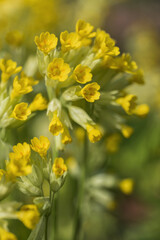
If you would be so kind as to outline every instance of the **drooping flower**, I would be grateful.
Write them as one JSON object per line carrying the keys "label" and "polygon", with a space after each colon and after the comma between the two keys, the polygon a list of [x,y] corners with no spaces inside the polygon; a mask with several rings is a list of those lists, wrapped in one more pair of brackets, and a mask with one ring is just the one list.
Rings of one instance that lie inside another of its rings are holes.
{"label": "drooping flower", "polygon": [[64,159],[62,158],[56,158],[54,161],[54,163],[52,169],[55,174],[57,178],[63,175],[63,173],[67,171],[67,167],[64,163]]}

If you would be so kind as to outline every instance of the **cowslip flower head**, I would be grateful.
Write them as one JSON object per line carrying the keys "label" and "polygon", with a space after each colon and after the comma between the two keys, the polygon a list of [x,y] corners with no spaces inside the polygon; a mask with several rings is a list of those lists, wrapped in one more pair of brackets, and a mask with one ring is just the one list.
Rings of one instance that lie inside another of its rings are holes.
{"label": "cowslip flower head", "polygon": [[121,105],[124,110],[125,110],[127,114],[132,114],[134,109],[135,109],[136,105],[136,103],[137,97],[135,95],[131,94],[127,95],[125,97],[119,98],[116,100],[117,103]]}
{"label": "cowslip flower head", "polygon": [[20,212],[19,210],[16,214],[19,220],[22,221],[25,226],[30,229],[34,229],[38,222],[40,218],[40,214],[36,205],[30,204],[29,205],[25,205],[21,207]]}
{"label": "cowslip flower head", "polygon": [[84,87],[82,89],[80,92],[82,96],[83,97],[84,97],[86,101],[90,102],[94,102],[94,101],[99,99],[100,97],[100,92],[97,91],[101,88],[100,87],[95,81],[94,83],[88,84]]}
{"label": "cowslip flower head", "polygon": [[29,106],[29,108],[31,111],[32,112],[40,110],[44,110],[47,109],[47,104],[48,106],[47,100],[43,97],[41,93],[38,93],[33,100]]}
{"label": "cowslip flower head", "polygon": [[39,50],[43,52],[44,54],[48,54],[51,51],[56,48],[58,40],[56,36],[53,34],[48,33],[50,32],[45,32],[44,34],[44,32],[40,34],[40,37],[36,36],[35,38],[35,42]]}
{"label": "cowslip flower head", "polygon": [[61,58],[56,58],[50,63],[49,64],[47,69],[48,73],[48,77],[52,79],[53,80],[57,80],[61,82],[65,81],[68,77],[68,75],[70,72],[71,71],[69,65],[66,63],[63,62],[65,61]]}
{"label": "cowslip flower head", "polygon": [[17,63],[11,60],[12,59],[7,60],[3,59],[0,59],[0,70],[2,71],[1,78],[2,82],[7,82],[8,80],[12,75],[17,73],[21,71],[22,67],[21,66],[17,67]]}
{"label": "cowslip flower head", "polygon": [[81,45],[80,38],[79,40],[79,35],[75,32],[68,33],[68,31],[65,31],[61,33],[60,36],[61,48],[63,52],[66,52],[72,49],[76,49],[80,47]]}
{"label": "cowslip flower head", "polygon": [[6,230],[0,227],[0,239],[3,240],[17,240],[17,238],[13,233],[9,232]]}
{"label": "cowslip flower head", "polygon": [[65,172],[67,171],[67,167],[64,163],[64,159],[62,158],[55,158],[54,163],[52,169],[55,174],[57,178],[62,176],[64,173]]}
{"label": "cowslip flower head", "polygon": [[90,142],[94,143],[100,140],[102,136],[102,134],[100,130],[97,125],[95,125],[87,124],[86,127],[87,132],[89,140],[90,140]]}
{"label": "cowslip flower head", "polygon": [[47,152],[50,146],[50,143],[47,137],[43,136],[39,136],[41,137],[39,139],[35,137],[31,140],[31,146],[32,150],[38,153],[40,153],[38,154],[42,157],[45,157],[47,154]]}
{"label": "cowslip flower head", "polygon": [[58,116],[57,117],[57,113],[56,111],[53,115],[52,121],[50,122],[49,127],[49,131],[55,136],[60,135],[58,134],[63,133],[64,129],[63,125]]}
{"label": "cowslip flower head", "polygon": [[31,114],[31,110],[28,108],[28,104],[23,102],[18,104],[17,104],[13,110],[12,115],[11,113],[11,117],[21,121],[23,121],[27,120],[28,116]]}
{"label": "cowslip flower head", "polygon": [[77,65],[73,72],[72,76],[74,80],[75,78],[76,82],[83,84],[84,84],[91,81],[92,79],[92,75],[91,70],[88,66],[84,66],[80,64],[78,65]]}

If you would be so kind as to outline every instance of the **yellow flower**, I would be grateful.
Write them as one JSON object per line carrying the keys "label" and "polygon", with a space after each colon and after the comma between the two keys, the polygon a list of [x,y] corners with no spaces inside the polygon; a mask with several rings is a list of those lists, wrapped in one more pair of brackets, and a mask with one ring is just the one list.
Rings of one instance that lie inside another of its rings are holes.
{"label": "yellow flower", "polygon": [[17,240],[17,238],[13,233],[9,232],[4,229],[0,227],[0,240]]}
{"label": "yellow flower", "polygon": [[5,173],[6,173],[5,170],[1,169],[0,170],[0,181]]}
{"label": "yellow flower", "polygon": [[97,32],[94,45],[93,47],[93,51],[96,52],[96,58],[100,58],[105,56],[106,55],[112,56],[116,56],[120,54],[119,48],[115,46],[115,41],[111,38],[109,34],[104,31],[103,31],[99,29],[98,28]]}
{"label": "yellow flower", "polygon": [[49,127],[49,131],[55,136],[60,135],[58,134],[63,133],[64,129],[64,128],[58,116],[57,115],[56,111],[53,115],[52,121],[50,122]]}
{"label": "yellow flower", "polygon": [[30,92],[33,90],[32,86],[37,84],[39,82],[37,81],[33,81],[35,80],[31,77],[27,77],[22,71],[21,76],[20,80],[17,75],[16,77],[15,77],[13,81],[13,88],[11,94],[11,99],[12,99],[18,96],[29,93]]}
{"label": "yellow flower", "polygon": [[22,221],[25,226],[30,229],[34,229],[40,218],[40,215],[36,205],[31,204],[29,205],[25,205],[21,207],[20,211],[16,213],[20,221]]}
{"label": "yellow flower", "polygon": [[80,38],[79,40],[79,35],[75,32],[68,33],[68,31],[65,31],[61,33],[60,36],[61,48],[63,52],[66,52],[72,49],[76,49],[80,47],[81,45]]}
{"label": "yellow flower", "polygon": [[87,124],[86,127],[87,132],[89,140],[90,140],[90,142],[94,143],[100,140],[102,136],[102,134],[100,130],[97,125],[95,125]]}
{"label": "yellow flower", "polygon": [[94,28],[91,24],[82,20],[78,20],[76,24],[76,31],[80,38],[82,43],[82,45],[86,46],[90,44],[91,43],[91,39],[89,38],[92,38],[96,36],[96,32],[92,32]]}
{"label": "yellow flower", "polygon": [[45,32],[44,34],[44,32],[40,34],[40,37],[36,36],[35,38],[35,42],[39,50],[43,52],[45,54],[47,54],[52,50],[56,48],[58,40],[56,36],[53,34],[48,33],[50,32]]}
{"label": "yellow flower", "polygon": [[33,150],[34,151],[38,153],[40,153],[38,154],[42,157],[45,157],[50,146],[50,143],[47,137],[43,136],[40,136],[40,139],[39,139],[35,137],[31,140],[31,145],[32,143],[31,147]]}
{"label": "yellow flower", "polygon": [[106,142],[106,148],[108,152],[113,153],[117,152],[119,148],[119,143],[120,145],[121,138],[120,134],[116,133],[115,133],[111,134],[111,135],[107,137]]}
{"label": "yellow flower", "polygon": [[91,70],[88,66],[84,66],[80,64],[78,65],[77,65],[73,72],[73,73],[72,77],[78,82],[82,84],[84,84],[92,80],[92,76],[91,72],[90,74]]}
{"label": "yellow flower", "polygon": [[121,131],[123,135],[125,138],[129,138],[131,136],[133,132],[133,128],[129,126],[125,125],[122,125],[121,127]]}
{"label": "yellow flower", "polygon": [[100,93],[97,91],[101,88],[100,87],[95,81],[94,83],[88,84],[83,88],[82,89],[80,92],[82,96],[86,99],[86,101],[90,102],[94,102],[94,101],[99,99],[100,97]]}
{"label": "yellow flower", "polygon": [[71,70],[68,64],[63,62],[65,61],[61,58],[54,58],[52,62],[49,64],[47,69],[48,73],[48,77],[54,80],[57,80],[61,82],[65,81],[68,77],[68,73],[69,74]]}
{"label": "yellow flower", "polygon": [[62,158],[55,158],[54,163],[52,169],[55,174],[57,178],[63,175],[66,170],[67,172],[67,167],[64,163],[64,159]]}
{"label": "yellow flower", "polygon": [[136,105],[136,103],[137,97],[135,95],[129,94],[130,95],[125,95],[127,96],[123,97],[116,99],[116,102],[120,105],[121,105],[123,109],[124,109],[127,114],[132,114],[134,109],[135,109]]}
{"label": "yellow flower", "polygon": [[13,30],[13,31],[8,32],[6,36],[6,42],[10,45],[18,47],[22,44],[23,40],[23,33],[17,30]]}
{"label": "yellow flower", "polygon": [[[110,68],[112,69],[116,69],[123,72],[131,73],[131,74],[135,72],[137,69],[138,68],[136,63],[135,61],[131,61],[131,56],[128,54],[124,54],[123,52],[122,56],[118,57],[113,60],[111,65]],[[136,74],[134,79],[131,78],[131,80],[137,82],[135,81],[139,82],[137,81],[143,81],[139,78],[143,77],[138,74],[143,74],[141,73],[139,71],[137,76]]]}
{"label": "yellow flower", "polygon": [[63,132],[62,135],[62,142],[63,144],[67,144],[72,142],[72,139],[67,128],[65,127]]}
{"label": "yellow flower", "polygon": [[129,178],[122,180],[119,184],[119,186],[122,192],[128,195],[132,193],[133,189],[134,182],[133,179]]}
{"label": "yellow flower", "polygon": [[140,104],[142,105],[138,105],[133,112],[135,114],[141,117],[145,117],[149,112],[149,106],[146,104]]}
{"label": "yellow flower", "polygon": [[[130,79],[128,79],[132,82],[134,82],[140,84],[144,84],[144,74],[142,70],[140,69],[135,72],[134,71],[135,70],[137,70],[133,68],[133,74],[132,75]],[[132,63],[133,65],[133,62]]]}
{"label": "yellow flower", "polygon": [[8,80],[12,75],[17,73],[21,71],[22,67],[20,66],[21,67],[17,67],[17,63],[11,60],[0,59],[0,69],[2,72],[1,78],[2,82],[4,82],[8,81]]}
{"label": "yellow flower", "polygon": [[46,109],[48,104],[47,105],[47,100],[43,97],[41,93],[40,93],[36,95],[32,102],[29,106],[29,108],[31,111],[31,112],[39,110],[44,110]]}
{"label": "yellow flower", "polygon": [[25,141],[23,144],[19,143],[17,145],[13,146],[13,153],[12,151],[9,155],[10,160],[8,164],[7,165],[7,174],[12,177],[16,176],[20,176],[27,175],[30,173],[31,173],[32,169],[30,163],[30,146]]}
{"label": "yellow flower", "polygon": [[11,115],[11,117],[16,119],[19,120],[23,121],[27,120],[27,117],[31,114],[31,110],[28,108],[28,104],[23,102],[18,104],[17,104],[14,109]]}
{"label": "yellow flower", "polygon": [[12,151],[9,155],[11,161],[14,160],[18,160],[19,162],[19,160],[23,161],[21,160],[25,161],[24,160],[28,162],[29,161],[31,152],[30,153],[30,148],[29,143],[28,145],[25,141],[23,144],[19,143],[17,145],[13,146],[13,153]]}

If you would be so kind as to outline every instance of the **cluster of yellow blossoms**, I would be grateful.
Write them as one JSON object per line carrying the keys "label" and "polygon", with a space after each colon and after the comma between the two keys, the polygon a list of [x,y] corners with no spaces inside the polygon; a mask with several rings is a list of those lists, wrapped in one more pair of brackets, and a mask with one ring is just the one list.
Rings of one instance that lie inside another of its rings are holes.
{"label": "cluster of yellow blossoms", "polygon": [[[109,34],[102,30],[93,31],[94,27],[90,24],[80,19],[75,26],[75,32],[71,32],[65,31],[60,34],[60,46],[58,43],[58,38],[53,34],[47,32],[35,37],[35,42],[38,49],[38,53],[39,68],[41,73],[44,77],[48,93],[49,102],[47,111],[50,121],[49,130],[56,138],[59,143],[66,144],[72,141],[69,131],[72,127],[71,119],[86,130],[90,141],[94,143],[100,140],[102,135],[101,127],[111,129],[110,125],[114,125],[114,129],[119,129],[126,138],[129,134],[129,127],[124,124],[124,118],[125,114],[129,115],[134,114],[142,116],[148,113],[149,109],[145,104],[137,106],[137,97],[132,94],[127,94],[124,90],[126,87],[134,83],[144,84],[143,71],[139,70],[135,62],[131,60],[130,54],[123,54],[119,56],[120,52],[119,48],[115,45],[115,41],[111,38]],[[101,115],[104,115],[104,111],[108,111],[106,114],[114,119],[106,119],[105,123],[101,121]],[[93,116],[95,120],[97,115],[100,127],[93,121]]]}
{"label": "cluster of yellow blossoms", "polygon": [[[35,137],[31,140],[31,144],[24,142],[23,144],[19,143],[13,147],[13,151],[9,155],[9,161],[6,161],[6,170],[0,168],[0,189],[3,189],[3,186],[7,186],[9,183],[7,191],[3,196],[3,191],[0,192],[0,198],[2,199],[6,197],[10,192],[15,184],[18,186],[19,190],[28,195],[34,196],[36,205],[32,204],[22,206],[20,210],[14,213],[17,218],[22,221],[27,228],[32,229],[36,226],[40,218],[40,213],[41,211],[41,215],[45,209],[36,199],[41,199],[45,198],[44,204],[47,198],[50,202],[52,198],[52,193],[56,192],[60,189],[64,182],[67,171],[67,167],[64,162],[64,159],[60,157],[53,159],[50,152],[48,152],[50,146],[50,142],[47,137],[42,136],[41,135],[39,139]],[[4,231],[6,235],[9,234],[13,235],[5,230],[0,228],[0,233]],[[48,191],[46,186],[50,186]],[[39,212],[38,208],[40,207],[40,212]]]}
{"label": "cluster of yellow blossoms", "polygon": [[30,117],[31,113],[36,111],[39,110],[43,110],[47,108],[47,100],[40,93],[36,95],[32,102],[31,102],[29,106],[27,102],[23,102],[22,99],[25,95],[33,91],[33,86],[39,83],[35,80],[32,77],[28,76],[22,71],[19,77],[18,75],[14,76],[14,75],[19,73],[22,69],[22,67],[17,67],[17,63],[11,60],[0,59],[1,80],[0,85],[0,102],[1,106],[0,113],[0,128],[4,128],[10,126],[15,126],[15,124],[20,124],[22,120],[23,121],[27,120],[28,117]]}

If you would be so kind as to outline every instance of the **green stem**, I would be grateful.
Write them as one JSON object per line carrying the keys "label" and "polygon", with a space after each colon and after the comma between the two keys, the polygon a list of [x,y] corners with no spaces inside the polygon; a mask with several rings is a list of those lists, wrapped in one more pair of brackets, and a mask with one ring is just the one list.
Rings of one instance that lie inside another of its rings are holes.
{"label": "green stem", "polygon": [[75,215],[74,227],[73,240],[78,240],[80,236],[80,232],[82,224],[81,206],[82,204],[83,199],[85,191],[85,182],[87,174],[88,166],[87,162],[88,150],[88,142],[87,135],[85,134],[84,151],[84,153],[82,161],[81,172],[81,176],[79,182],[79,188],[78,197]]}

